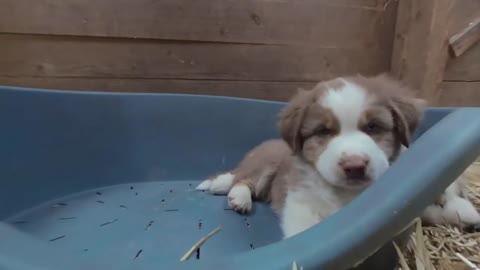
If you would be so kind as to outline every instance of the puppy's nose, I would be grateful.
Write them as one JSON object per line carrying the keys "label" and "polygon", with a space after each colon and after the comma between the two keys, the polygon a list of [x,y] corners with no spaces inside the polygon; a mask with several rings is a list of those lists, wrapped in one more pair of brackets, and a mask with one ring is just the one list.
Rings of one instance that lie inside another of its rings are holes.
{"label": "puppy's nose", "polygon": [[342,169],[347,177],[348,178],[354,179],[358,179],[365,178],[367,166],[369,161],[366,157],[358,155],[351,155],[347,156],[344,156],[341,160],[339,164]]}

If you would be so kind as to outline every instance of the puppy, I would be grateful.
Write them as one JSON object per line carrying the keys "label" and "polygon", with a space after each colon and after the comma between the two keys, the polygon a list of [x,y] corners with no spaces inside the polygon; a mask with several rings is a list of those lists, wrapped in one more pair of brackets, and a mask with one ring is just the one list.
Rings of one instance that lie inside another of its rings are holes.
{"label": "puppy", "polygon": [[221,174],[206,180],[197,186],[197,190],[208,190],[214,194],[228,194],[229,205],[239,213],[248,213],[252,207],[252,199],[262,200],[269,203],[281,220],[281,226],[285,239],[305,230],[327,218],[349,203],[384,173],[410,143],[411,135],[420,122],[425,102],[414,97],[409,90],[396,81],[384,75],[367,78],[360,76],[340,78],[320,83],[310,91],[300,91],[288,104],[280,114],[279,121],[279,128],[282,139],[266,141],[249,152],[234,171]]}

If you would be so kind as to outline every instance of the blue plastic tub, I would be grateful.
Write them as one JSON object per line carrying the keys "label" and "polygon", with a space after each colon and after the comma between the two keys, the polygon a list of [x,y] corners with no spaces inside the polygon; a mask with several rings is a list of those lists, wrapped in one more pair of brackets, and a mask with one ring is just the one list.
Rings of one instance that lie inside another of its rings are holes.
{"label": "blue plastic tub", "polygon": [[[480,110],[475,108],[449,109],[427,109],[423,123],[416,135],[421,135],[412,146],[379,181],[344,209],[319,225],[283,242],[277,219],[267,205],[257,203],[254,214],[242,216],[228,209],[225,197],[211,195],[193,190],[197,183],[212,173],[233,168],[247,151],[264,140],[277,137],[276,116],[284,103],[221,97],[161,94],[123,94],[22,89],[2,87],[0,93],[0,269],[28,270],[133,269],[292,269],[293,260],[306,269],[346,269],[377,251],[360,269],[387,269],[395,264],[395,254],[389,241],[430,203],[480,154]],[[210,239],[186,262],[179,262],[180,258],[196,241],[219,225],[223,229]]]}

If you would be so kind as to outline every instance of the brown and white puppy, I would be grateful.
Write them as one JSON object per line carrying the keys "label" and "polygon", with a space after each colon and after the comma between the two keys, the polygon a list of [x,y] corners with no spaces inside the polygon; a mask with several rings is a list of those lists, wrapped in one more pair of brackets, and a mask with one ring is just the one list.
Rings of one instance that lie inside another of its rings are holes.
{"label": "brown and white puppy", "polygon": [[228,194],[229,205],[241,214],[251,210],[253,198],[270,202],[272,207],[281,219],[281,225],[285,238],[292,236],[322,221],[349,203],[387,170],[392,162],[396,160],[403,150],[402,145],[409,146],[412,133],[420,122],[425,101],[417,99],[403,86],[385,75],[368,78],[360,76],[340,78],[320,83],[311,91],[300,91],[288,104],[280,114],[279,129],[283,140],[270,140],[258,146],[247,154],[235,170],[205,180],[196,188],[216,194]]}

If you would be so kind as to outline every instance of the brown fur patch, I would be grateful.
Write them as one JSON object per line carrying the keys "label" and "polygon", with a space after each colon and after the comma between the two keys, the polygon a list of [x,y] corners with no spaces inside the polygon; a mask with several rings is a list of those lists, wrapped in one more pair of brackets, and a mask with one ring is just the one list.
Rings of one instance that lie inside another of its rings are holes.
{"label": "brown fur patch", "polygon": [[[335,128],[335,124],[331,116],[333,114],[326,109],[321,107],[316,103],[323,93],[328,90],[340,88],[344,83],[337,79],[317,84],[311,91],[300,91],[292,99],[282,111],[279,116],[278,126],[281,136],[291,148],[294,153],[299,153],[302,149],[304,142],[318,126],[318,123],[322,122]],[[317,117],[321,117],[320,122],[315,119]]]}
{"label": "brown fur patch", "polygon": [[278,125],[281,136],[290,147],[294,153],[298,153],[302,147],[303,141],[300,135],[300,131],[303,121],[303,120],[310,105],[314,103],[316,99],[315,93],[310,91],[310,92],[301,91],[292,99],[286,107],[281,113],[279,123]]}
{"label": "brown fur patch", "polygon": [[313,165],[320,154],[324,151],[327,146],[329,141],[340,132],[340,125],[338,120],[330,109],[323,107],[317,103],[311,105],[305,117],[301,127],[300,134],[303,142],[301,154],[305,161]]}
{"label": "brown fur patch", "polygon": [[386,104],[382,105],[377,104],[366,109],[361,116],[358,124],[358,128],[369,135],[376,143],[386,154],[390,160],[395,159],[401,146],[401,141],[396,137],[395,125],[393,117],[391,112]]}
{"label": "brown fur patch", "polygon": [[270,189],[272,181],[275,176],[282,161],[291,154],[291,150],[285,142],[281,140],[268,140],[253,149],[247,153],[236,169],[232,172],[235,176],[234,181],[234,185],[243,184],[249,187],[253,196],[257,199],[268,201],[270,200]]}
{"label": "brown fur patch", "polygon": [[360,86],[373,96],[374,96],[379,104],[386,104],[392,112],[394,119],[396,133],[402,144],[408,147],[409,146],[412,133],[418,126],[422,119],[423,114],[423,110],[426,105],[426,101],[421,99],[415,98],[413,91],[403,85],[398,81],[393,79],[385,74],[370,77],[356,76],[348,77],[345,79]]}
{"label": "brown fur patch", "polygon": [[275,177],[272,182],[271,190],[269,190],[270,194],[270,200],[271,206],[275,213],[280,216],[285,203],[285,201],[288,189],[288,181],[294,179],[300,179],[296,177],[303,177],[297,173],[300,173],[292,167],[293,165],[294,156],[290,156],[283,160],[283,161],[279,167],[278,171]]}

